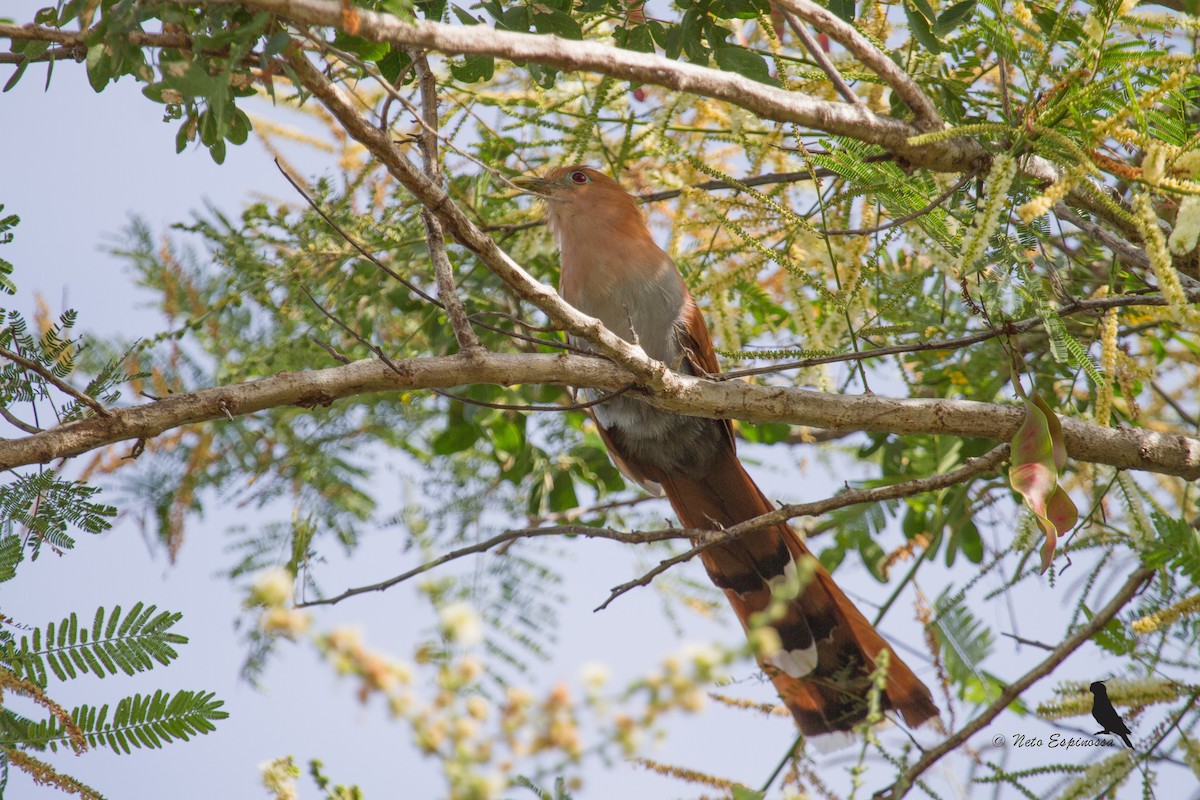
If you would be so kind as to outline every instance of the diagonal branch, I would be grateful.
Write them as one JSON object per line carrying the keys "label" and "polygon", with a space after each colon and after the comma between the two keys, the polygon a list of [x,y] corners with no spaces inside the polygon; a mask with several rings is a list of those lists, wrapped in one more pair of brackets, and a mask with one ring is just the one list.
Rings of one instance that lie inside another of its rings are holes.
{"label": "diagonal branch", "polygon": [[725,543],[754,531],[801,517],[815,517],[853,505],[877,503],[944,489],[992,472],[1008,457],[1010,447],[1006,444],[997,447],[980,457],[968,459],[965,464],[947,473],[869,489],[852,489],[823,500],[806,503],[786,504],[772,511],[720,531],[702,532],[692,537],[694,545],[690,550],[662,561],[641,577],[613,588],[610,595],[595,611],[603,610],[618,597],[634,588],[647,586],[655,577],[679,563],[689,560],[708,548]]}
{"label": "diagonal branch", "polygon": [[20,355],[0,346],[0,355],[37,374],[51,384],[90,408],[101,416],[108,416],[112,413],[96,400],[87,394],[73,387],[56,376],[48,369],[38,362]]}
{"label": "diagonal branch", "polygon": [[781,14],[799,41],[809,52],[818,65],[826,74],[837,91],[849,102],[856,105],[865,105],[863,98],[856,94],[829,59],[824,50],[790,10],[781,10]]}
{"label": "diagonal branch", "polygon": [[908,74],[886,54],[853,27],[829,11],[808,0],[775,0],[776,4],[787,13],[796,15],[847,48],[859,61],[877,73],[896,93],[914,113],[916,127],[923,131],[939,131],[944,124],[934,103]]}
{"label": "diagonal branch", "polygon": [[940,744],[926,752],[920,760],[906,770],[894,784],[875,793],[874,800],[898,800],[905,796],[919,776],[946,755],[956,749],[993,720],[1025,691],[1040,679],[1050,674],[1055,668],[1108,623],[1136,596],[1143,586],[1156,573],[1153,568],[1141,567],[1130,576],[1112,599],[1085,624],[1074,632],[1045,659],[1024,675],[1005,686],[999,697],[988,706],[982,713]]}

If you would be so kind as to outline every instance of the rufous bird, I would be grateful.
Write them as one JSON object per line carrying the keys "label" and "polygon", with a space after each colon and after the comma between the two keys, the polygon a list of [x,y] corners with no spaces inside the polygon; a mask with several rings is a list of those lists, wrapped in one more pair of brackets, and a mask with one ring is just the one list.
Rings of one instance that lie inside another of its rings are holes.
{"label": "rufous bird", "polygon": [[[656,245],[634,198],[612,179],[584,165],[554,169],[543,178],[525,177],[513,181],[545,199],[549,226],[561,254],[560,294],[571,306],[597,319],[625,340],[638,343],[647,355],[685,374],[703,376],[720,372],[705,321],[672,259]],[[612,458],[625,475],[654,492],[665,494],[684,527],[710,530],[728,527],[774,510],[737,458],[731,422],[664,412],[628,394],[596,404],[591,411]],[[817,562],[811,578],[774,624],[781,647],[760,656],[759,662],[805,735],[848,731],[867,716],[870,676],[881,653],[890,647]],[[724,591],[743,626],[749,630],[751,615],[768,608],[775,587],[796,581],[798,561],[813,559],[807,546],[788,525],[780,523],[705,550],[699,555],[713,583]],[[881,703],[897,712],[914,728],[939,714],[928,689],[892,650]]]}

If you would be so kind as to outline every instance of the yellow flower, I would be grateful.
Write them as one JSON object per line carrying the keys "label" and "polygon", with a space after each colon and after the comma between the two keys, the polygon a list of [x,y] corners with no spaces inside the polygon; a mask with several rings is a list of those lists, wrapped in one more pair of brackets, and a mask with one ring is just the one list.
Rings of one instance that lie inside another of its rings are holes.
{"label": "yellow flower", "polygon": [[466,646],[472,646],[480,643],[483,638],[483,631],[482,622],[477,612],[471,604],[464,602],[458,602],[444,606],[439,613],[439,622],[444,635],[450,640]]}
{"label": "yellow flower", "polygon": [[247,599],[247,605],[254,606],[279,607],[288,602],[292,596],[294,581],[294,576],[287,570],[280,568],[273,568],[259,574],[251,586],[250,593]]}
{"label": "yellow flower", "polygon": [[281,635],[293,640],[303,633],[308,629],[311,619],[308,614],[293,609],[274,607],[264,611],[259,621],[260,628],[264,633],[272,635]]}

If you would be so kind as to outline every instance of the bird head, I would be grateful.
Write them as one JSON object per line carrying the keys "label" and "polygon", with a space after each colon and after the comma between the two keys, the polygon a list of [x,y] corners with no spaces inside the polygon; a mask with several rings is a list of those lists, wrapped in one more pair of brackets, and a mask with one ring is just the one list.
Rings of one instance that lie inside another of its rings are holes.
{"label": "bird head", "polygon": [[547,222],[565,256],[572,250],[609,251],[626,244],[657,251],[636,200],[615,180],[592,168],[582,165],[569,165],[550,170],[544,177],[524,176],[511,179],[513,184],[535,194],[546,202]]}
{"label": "bird head", "polygon": [[521,176],[512,179],[512,183],[523,189],[535,193],[548,202],[554,204],[587,204],[590,198],[592,203],[615,190],[625,195],[624,191],[614,180],[594,169],[583,165],[572,165],[557,168],[547,173],[545,177]]}
{"label": "bird head", "polygon": [[1106,687],[1103,681],[1097,681],[1090,684],[1089,689],[1093,694],[1106,694]]}

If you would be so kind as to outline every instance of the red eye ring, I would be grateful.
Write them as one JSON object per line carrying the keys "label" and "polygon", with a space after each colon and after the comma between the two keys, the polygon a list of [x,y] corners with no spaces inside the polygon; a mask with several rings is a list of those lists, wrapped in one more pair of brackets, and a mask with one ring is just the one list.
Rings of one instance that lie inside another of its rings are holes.
{"label": "red eye ring", "polygon": [[571,173],[569,177],[571,181],[577,184],[585,184],[589,182],[589,178],[586,173],[580,170],[578,170]]}

